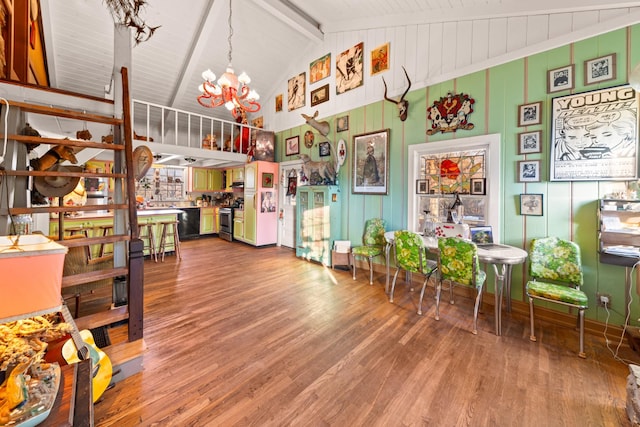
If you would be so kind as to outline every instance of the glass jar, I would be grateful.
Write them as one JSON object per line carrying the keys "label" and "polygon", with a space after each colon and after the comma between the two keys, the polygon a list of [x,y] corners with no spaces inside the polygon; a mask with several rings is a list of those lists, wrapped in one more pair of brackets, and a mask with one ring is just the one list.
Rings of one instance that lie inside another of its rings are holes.
{"label": "glass jar", "polygon": [[27,214],[21,214],[19,215],[15,215],[12,222],[13,228],[15,235],[25,235],[31,233],[32,225],[32,219],[31,215]]}

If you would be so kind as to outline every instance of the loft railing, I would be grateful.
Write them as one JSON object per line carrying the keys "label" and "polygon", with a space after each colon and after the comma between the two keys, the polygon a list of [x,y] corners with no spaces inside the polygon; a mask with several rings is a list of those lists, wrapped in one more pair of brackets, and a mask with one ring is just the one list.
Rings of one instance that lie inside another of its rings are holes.
{"label": "loft railing", "polygon": [[[151,137],[155,143],[184,147],[246,153],[259,128],[248,125],[241,125],[235,122],[224,120],[169,107],[134,99],[132,111],[133,135],[134,140],[146,140]],[[238,141],[237,146],[234,142],[238,135],[243,135]],[[215,137],[215,145],[209,137],[210,135]]]}

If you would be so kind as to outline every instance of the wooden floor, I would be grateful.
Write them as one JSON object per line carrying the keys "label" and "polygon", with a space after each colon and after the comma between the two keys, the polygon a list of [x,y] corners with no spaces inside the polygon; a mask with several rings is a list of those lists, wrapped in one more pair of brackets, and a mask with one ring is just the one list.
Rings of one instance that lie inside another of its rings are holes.
{"label": "wooden floor", "polygon": [[[395,304],[389,303],[384,292],[384,275],[377,274],[372,287],[363,269],[355,282],[347,270],[335,270],[295,258],[292,249],[272,247],[258,249],[236,242],[210,238],[184,242],[181,263],[172,255],[163,263],[145,262],[145,341],[149,349],[144,358],[144,371],[116,384],[95,407],[96,426],[560,426],[630,426],[625,413],[627,365],[615,360],[600,336],[586,336],[586,361],[577,357],[577,331],[539,322],[538,343],[528,341],[528,319],[511,313],[503,316],[503,337],[493,335],[493,310],[488,305],[480,315],[478,336],[471,335],[472,299],[457,298],[455,305],[442,304],[440,322],[434,319],[433,288],[429,292],[424,317],[416,314],[417,293],[410,293],[404,285],[396,289]],[[619,355],[640,364],[640,357],[624,343]]]}

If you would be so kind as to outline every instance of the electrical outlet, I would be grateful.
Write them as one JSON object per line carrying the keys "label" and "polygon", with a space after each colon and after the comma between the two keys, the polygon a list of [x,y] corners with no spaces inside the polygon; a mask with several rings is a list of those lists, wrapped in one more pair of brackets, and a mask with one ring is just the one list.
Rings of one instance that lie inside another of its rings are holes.
{"label": "electrical outlet", "polygon": [[597,305],[600,307],[606,307],[610,308],[611,306],[611,295],[603,293],[597,293],[596,298]]}

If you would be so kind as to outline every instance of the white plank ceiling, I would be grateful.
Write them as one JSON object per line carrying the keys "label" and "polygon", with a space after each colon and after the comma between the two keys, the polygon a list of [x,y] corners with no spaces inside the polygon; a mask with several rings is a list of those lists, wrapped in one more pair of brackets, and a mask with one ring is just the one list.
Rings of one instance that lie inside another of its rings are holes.
{"label": "white plank ceiling", "polygon": [[[405,65],[414,82],[413,89],[562,43],[639,22],[640,1],[593,0],[233,0],[232,61],[236,72],[246,71],[252,78],[252,86],[260,93],[262,105],[270,105],[256,115],[264,115],[267,128],[278,130],[300,124],[299,112],[274,115],[272,106],[276,95],[285,92],[287,79],[307,70],[311,61],[331,51],[334,63],[336,55],[361,41],[365,41],[365,52],[390,40],[392,48],[392,70],[385,74],[392,95],[402,92],[405,82],[400,65]],[[150,26],[161,25],[154,36],[132,49],[131,85],[133,98],[184,110],[230,119],[225,109],[208,110],[198,105],[196,99],[203,69],[211,68],[218,76],[227,66],[229,0],[149,0],[141,15]],[[103,97],[111,79],[114,61],[113,21],[103,0],[40,0],[50,78],[52,87]],[[335,97],[323,105],[323,114],[335,113],[382,98],[382,83],[380,78],[366,82],[366,88],[348,96]]]}

